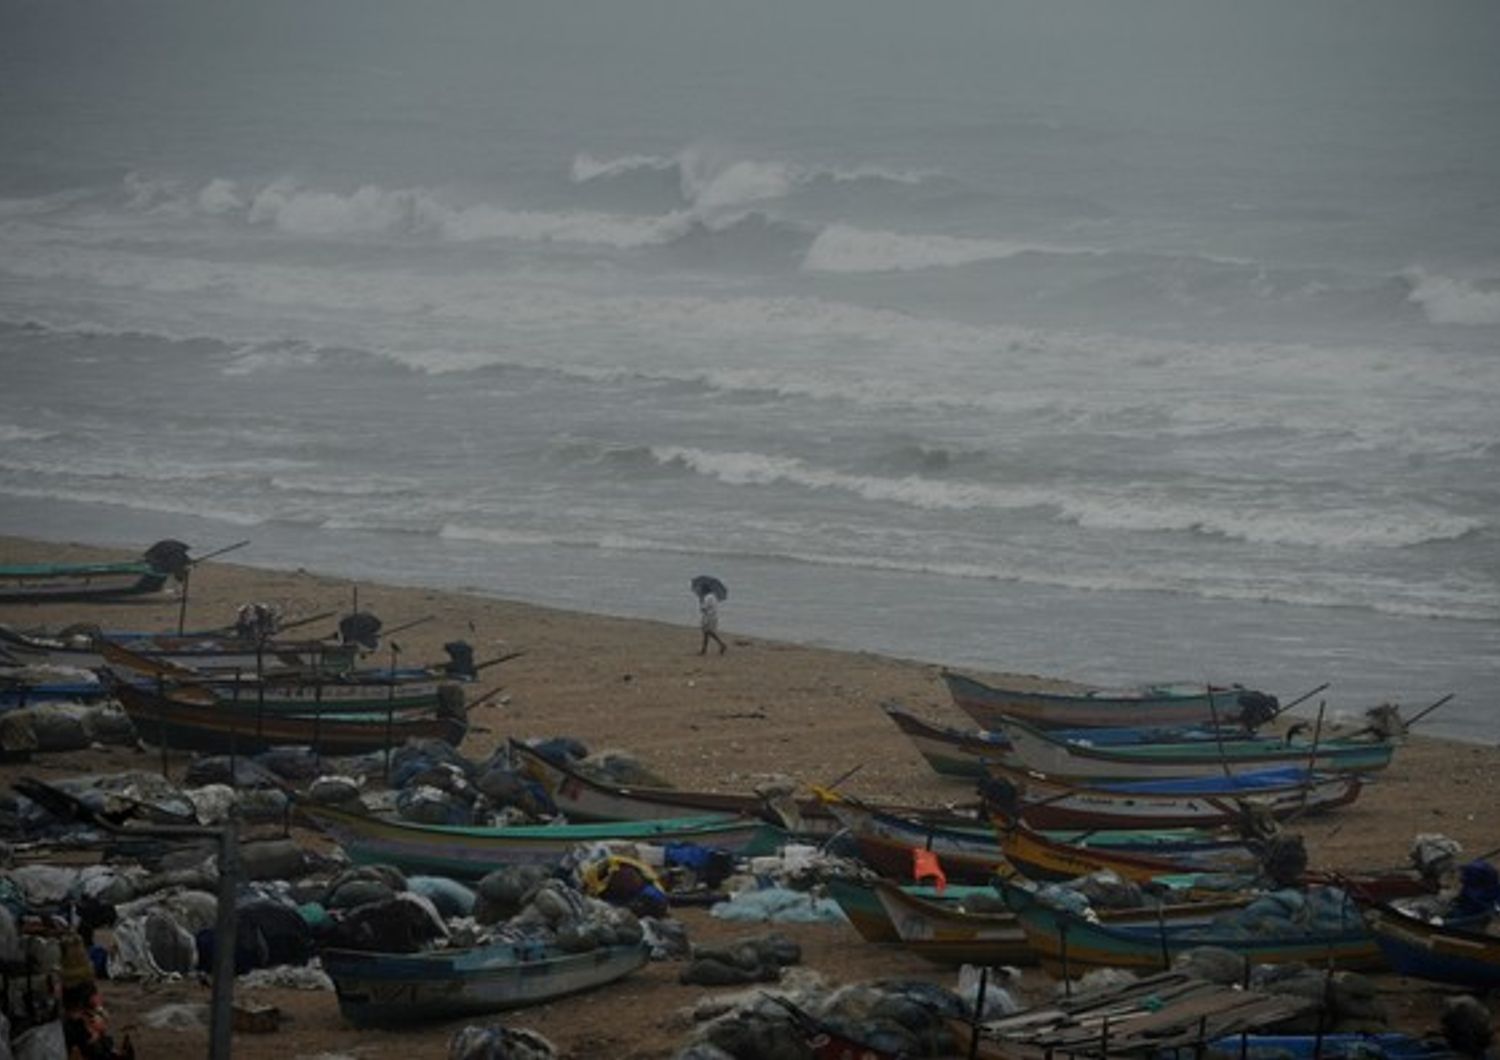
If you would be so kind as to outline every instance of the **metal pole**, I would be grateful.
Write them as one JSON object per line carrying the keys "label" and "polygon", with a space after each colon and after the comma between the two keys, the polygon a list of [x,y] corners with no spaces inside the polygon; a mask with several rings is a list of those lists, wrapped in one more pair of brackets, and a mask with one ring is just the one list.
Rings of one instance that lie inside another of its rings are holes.
{"label": "metal pole", "polygon": [[239,870],[238,824],[232,817],[225,822],[220,838],[218,902],[213,963],[209,1060],[229,1060],[231,1053],[236,932],[236,901]]}

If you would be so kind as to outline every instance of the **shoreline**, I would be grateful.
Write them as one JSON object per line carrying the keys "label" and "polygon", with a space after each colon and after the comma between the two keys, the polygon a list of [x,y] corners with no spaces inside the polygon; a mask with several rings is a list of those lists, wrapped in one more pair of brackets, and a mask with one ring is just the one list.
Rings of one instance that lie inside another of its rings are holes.
{"label": "shoreline", "polygon": [[[402,665],[439,661],[446,640],[468,639],[478,661],[516,651],[524,653],[484,674],[471,700],[502,684],[505,689],[476,710],[462,750],[471,758],[482,759],[507,738],[573,736],[593,751],[624,750],[674,786],[743,791],[770,777],[789,777],[802,786],[840,781],[843,791],[871,801],[941,805],[967,801],[972,790],[961,781],[936,775],[878,707],[888,699],[943,725],[974,727],[948,698],[938,664],[743,636],[734,631],[732,602],[725,610],[723,631],[731,650],[699,657],[696,626],[570,611],[471,593],[358,582],[297,570],[269,570],[213,560],[194,572],[189,588],[188,628],[224,624],[242,602],[259,601],[280,605],[287,619],[348,610],[357,592],[359,607],[379,615],[387,629],[417,623],[394,637]],[[1403,864],[1415,834],[1441,831],[1473,851],[1500,845],[1500,836],[1477,811],[1500,804],[1500,748],[1413,734],[1351,808],[1299,823],[1315,860],[1337,867]],[[180,601],[174,592],[123,603],[0,604],[0,623],[57,627],[91,621],[140,629],[176,630]],[[0,536],[0,562],[79,561],[135,558],[123,550]],[[1061,677],[965,670],[980,678],[1065,688]],[[336,618],[307,626],[308,632],[331,632]],[[385,641],[371,660],[382,665],[391,658]]]}

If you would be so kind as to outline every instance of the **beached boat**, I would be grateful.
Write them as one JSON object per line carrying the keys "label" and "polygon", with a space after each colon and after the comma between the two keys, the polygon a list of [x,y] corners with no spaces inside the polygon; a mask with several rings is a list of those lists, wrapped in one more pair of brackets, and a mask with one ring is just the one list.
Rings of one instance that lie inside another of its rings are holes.
{"label": "beached boat", "polygon": [[773,853],[783,844],[785,832],[761,820],[721,815],[673,818],[654,821],[493,827],[425,825],[386,819],[300,802],[297,811],[339,843],[349,859],[362,864],[391,864],[408,873],[443,875],[462,880],[474,880],[503,865],[524,864],[553,865],[577,845],[617,841],[660,845],[682,843],[723,850],[741,857]]}
{"label": "beached boat", "polygon": [[1012,820],[1001,819],[996,821],[1000,849],[1005,861],[1026,878],[1041,882],[1064,882],[1100,871],[1110,871],[1126,880],[1143,883],[1165,876],[1208,872],[1244,876],[1248,887],[1258,878],[1260,865],[1247,846],[1235,847],[1217,860],[1186,852],[1105,846],[1098,844],[1072,842],[1025,826]]}
{"label": "beached boat", "polygon": [[1301,741],[1292,742],[1276,739],[1206,741],[1201,744],[1148,744],[1125,746],[1089,745],[1080,740],[1066,741],[1015,718],[1001,720],[1000,726],[1011,742],[1016,763],[1025,769],[1059,779],[1103,779],[1130,780],[1190,777],[1295,766],[1319,772],[1374,772],[1389,766],[1396,744],[1380,739]]}
{"label": "beached boat", "polygon": [[491,1013],[546,1002],[615,982],[647,963],[649,948],[643,944],[607,946],[577,953],[538,943],[495,943],[466,949],[405,954],[326,949],[320,953],[323,969],[332,978],[341,1014],[356,1027],[395,1027],[430,1020]]}
{"label": "beached boat", "polygon": [[[965,901],[934,901],[886,881],[875,882],[871,887],[906,950],[938,963],[990,966],[1005,964],[1032,964],[1037,960],[1013,911],[1032,901],[1031,893],[1017,883],[998,876],[986,902],[978,902],[979,908],[967,908]],[[1247,894],[1230,892],[1220,899],[1199,901],[1149,901],[1133,907],[1096,909],[1093,914],[1103,922],[1119,925],[1158,925],[1166,923],[1182,927],[1205,927],[1223,914],[1243,909],[1251,897]]]}
{"label": "beached boat", "polygon": [[828,837],[839,829],[838,823],[817,798],[795,799],[751,792],[727,793],[608,783],[559,763],[523,743],[511,739],[508,750],[523,773],[543,787],[561,813],[572,821],[643,821],[696,815],[717,814],[759,817],[799,835]]}
{"label": "beached boat", "polygon": [[24,668],[0,669],[0,709],[12,709],[45,703],[68,702],[93,702],[104,698],[110,693],[92,674],[80,674],[74,677],[65,677],[56,674],[46,675]]}
{"label": "beached boat", "polygon": [[1131,689],[1088,688],[1074,692],[1046,691],[995,686],[946,670],[942,675],[955,705],[985,730],[997,731],[1001,717],[1017,717],[1041,728],[1075,728],[1132,726],[1173,727],[1200,725],[1243,724],[1253,728],[1276,710],[1275,696],[1237,686],[1224,687],[1182,683]]}
{"label": "beached boat", "polygon": [[[1318,1004],[1313,999],[1213,983],[1177,970],[1139,978],[1103,989],[1066,994],[1041,1005],[980,1023],[963,1019],[950,1020],[958,1044],[955,1054],[979,1060],[1041,1060],[1055,1056],[1094,1060],[1107,1057],[1165,1058],[1177,1049],[1201,1058],[1210,1041],[1274,1026],[1307,1013]],[[1233,1048],[1226,1055],[1239,1055]]]}
{"label": "beached boat", "polygon": [[458,746],[468,729],[464,715],[399,712],[295,714],[231,707],[207,689],[191,686],[167,687],[160,691],[109,677],[111,689],[143,741],[169,749],[218,753],[254,754],[276,746],[307,746],[324,755],[357,754],[400,746],[410,739],[438,739]]}
{"label": "beached boat", "polygon": [[985,775],[985,761],[1003,756],[1010,748],[1009,740],[1001,734],[980,730],[968,731],[929,722],[895,704],[886,703],[881,708],[911,742],[933,771],[941,775],[965,778],[977,778]]}
{"label": "beached boat", "polygon": [[20,632],[0,623],[0,655],[20,665],[48,665],[97,670],[107,665],[106,648],[114,643],[136,654],[202,670],[256,674],[280,670],[335,671],[351,667],[359,654],[359,645],[328,640],[262,640],[221,634],[193,635],[157,634],[107,635],[91,629],[53,633]]}
{"label": "beached boat", "polygon": [[[891,879],[911,879],[915,851],[931,852],[950,881],[985,884],[1006,860],[1004,839],[987,822],[943,822],[914,819],[847,798],[829,797],[826,805],[847,830],[862,860],[875,871]],[[1164,866],[1155,874],[1200,871],[1232,871],[1254,867],[1256,859],[1237,836],[1186,831],[1147,832],[1128,830],[1064,834],[1069,839],[1103,849],[1137,852],[1151,850]]]}
{"label": "beached boat", "polygon": [[[834,876],[823,881],[822,885],[827,894],[839,907],[841,912],[863,939],[875,943],[894,943],[899,941],[899,934],[886,909],[877,896],[875,880],[845,876]],[[903,892],[941,906],[955,904],[975,895],[995,898],[995,889],[987,884],[979,885],[948,884],[941,888],[920,884],[896,884]]]}
{"label": "beached boat", "polygon": [[905,949],[934,962],[944,964],[1014,965],[1035,963],[1036,959],[1014,914],[1006,911],[984,912],[963,910],[958,902],[935,902],[913,895],[889,881],[877,881],[872,886],[873,892]]}
{"label": "beached boat", "polygon": [[143,558],[135,561],[119,562],[12,564],[0,565],[0,602],[52,602],[90,600],[105,601],[143,595],[160,591],[174,572]]}
{"label": "beached boat", "polygon": [[1266,815],[1277,820],[1330,810],[1354,802],[1364,785],[1358,774],[1318,775],[1295,769],[1151,781],[1098,782],[1088,787],[989,762],[989,777],[981,789],[987,803],[998,811],[1035,829],[1215,828],[1239,826],[1250,815]]}
{"label": "beached boat", "polygon": [[1297,962],[1355,970],[1373,970],[1385,967],[1384,958],[1352,898],[1325,900],[1343,911],[1336,922],[1315,928],[1268,934],[1220,924],[1186,924],[1165,919],[1152,923],[1107,923],[1039,900],[1014,909],[1029,944],[1049,974],[1073,979],[1098,967],[1156,971],[1170,967],[1175,956],[1190,949],[1211,946],[1237,953],[1249,964],[1275,964]]}
{"label": "beached boat", "polygon": [[1401,975],[1454,984],[1473,990],[1500,989],[1500,935],[1491,934],[1476,925],[1463,926],[1433,922],[1388,903],[1367,905],[1363,911],[1366,924],[1393,970]]}
{"label": "beached boat", "polygon": [[[968,778],[984,776],[988,765],[994,763],[1016,765],[1010,740],[1003,731],[967,730],[930,723],[896,704],[886,703],[881,708],[908,738],[934,771],[942,775]],[[1061,739],[1083,740],[1093,744],[1111,746],[1172,743],[1212,743],[1219,739],[1242,739],[1249,735],[1248,730],[1237,728],[1215,729],[1209,726],[1167,727],[1141,727],[1127,726],[1048,730],[1049,734]]]}

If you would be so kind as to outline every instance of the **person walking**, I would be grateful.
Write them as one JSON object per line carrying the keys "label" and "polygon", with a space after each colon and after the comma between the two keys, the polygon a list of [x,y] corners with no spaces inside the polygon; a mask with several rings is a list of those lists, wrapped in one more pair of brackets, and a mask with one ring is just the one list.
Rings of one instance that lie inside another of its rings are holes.
{"label": "person walking", "polygon": [[706,654],[710,641],[717,643],[720,655],[727,651],[727,646],[718,633],[718,605],[720,593],[706,589],[701,584],[696,578],[692,587],[699,600],[701,638],[700,656]]}

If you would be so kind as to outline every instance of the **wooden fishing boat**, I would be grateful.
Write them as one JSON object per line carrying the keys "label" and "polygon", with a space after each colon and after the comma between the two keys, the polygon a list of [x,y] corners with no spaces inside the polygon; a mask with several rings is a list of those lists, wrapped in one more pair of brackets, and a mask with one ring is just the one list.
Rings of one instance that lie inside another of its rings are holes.
{"label": "wooden fishing boat", "polygon": [[643,821],[694,815],[721,814],[761,818],[799,835],[828,837],[839,829],[838,823],[817,798],[791,799],[752,793],[727,793],[607,783],[552,760],[523,743],[511,739],[508,749],[522,772],[542,786],[562,814],[573,821]]}
{"label": "wooden fishing boat", "polygon": [[[887,881],[878,881],[871,887],[905,948],[936,963],[993,965],[1037,963],[1013,910],[1032,901],[1029,891],[999,876],[989,894],[991,908],[969,909],[964,901],[933,901]],[[1217,916],[1242,909],[1250,899],[1247,893],[1230,893],[1218,900],[1190,901],[1157,901],[1130,908],[1100,908],[1094,914],[1105,923],[1122,925],[1159,924],[1200,927],[1210,925]],[[996,906],[995,898],[1015,908]]]}
{"label": "wooden fishing boat", "polygon": [[1036,900],[1015,910],[1018,921],[1044,969],[1056,977],[1074,978],[1096,968],[1121,968],[1135,970],[1169,969],[1175,956],[1192,948],[1211,946],[1232,951],[1253,965],[1298,962],[1356,970],[1373,970],[1386,966],[1380,950],[1361,918],[1358,905],[1350,898],[1346,899],[1347,914],[1330,930],[1263,936],[1212,925],[1185,925],[1167,920],[1150,923],[1125,924],[1094,921],[1078,913]]}
{"label": "wooden fishing boat", "polygon": [[1036,960],[1015,915],[1010,912],[973,912],[962,909],[959,902],[934,902],[915,896],[889,881],[877,881],[872,885],[874,893],[904,948],[935,963],[946,964],[1012,965],[1033,964]]}
{"label": "wooden fishing boat", "polygon": [[93,702],[106,697],[109,690],[91,675],[84,675],[75,679],[37,676],[35,671],[19,669],[10,671],[0,670],[0,709],[16,709],[43,703],[70,702]]}
{"label": "wooden fishing boat", "polygon": [[1192,777],[1284,767],[1300,767],[1319,772],[1374,772],[1389,766],[1396,744],[1383,739],[1329,740],[1314,743],[1273,739],[1208,741],[1202,744],[1160,744],[1121,746],[1089,745],[1079,741],[1064,741],[1019,719],[1001,719],[1000,726],[1010,740],[1016,762],[1025,769],[1059,779],[1139,779]]}
{"label": "wooden fishing boat", "polygon": [[1040,728],[1077,728],[1133,726],[1160,727],[1254,723],[1276,708],[1275,697],[1239,686],[1209,686],[1202,684],[1173,684],[1133,689],[1086,688],[1070,692],[1045,691],[994,686],[947,670],[941,675],[956,706],[971,717],[982,730],[998,731],[1001,717],[1020,718]]}
{"label": "wooden fishing boat", "polygon": [[1012,820],[1001,819],[996,821],[1000,849],[1006,862],[1027,879],[1043,882],[1064,882],[1099,871],[1112,871],[1123,879],[1144,884],[1163,876],[1211,872],[1230,875],[1244,875],[1247,887],[1259,876],[1259,863],[1246,847],[1237,848],[1236,855],[1215,863],[1201,857],[1186,857],[1174,851],[1150,851],[1071,842],[1035,830]]}
{"label": "wooden fishing boat", "polygon": [[[1459,1060],[1463,1056],[1445,1042],[1398,1033],[1338,1033],[1319,1035],[1239,1034],[1223,1037],[1208,1043],[1208,1051],[1224,1057],[1241,1057],[1245,1060]],[[1207,1054],[1195,1046],[1185,1046],[1158,1060],[1197,1060]]]}
{"label": "wooden fishing boat", "polygon": [[96,671],[106,665],[106,647],[113,642],[138,655],[203,670],[256,674],[284,670],[331,672],[351,667],[359,654],[359,645],[326,640],[277,640],[261,641],[229,635],[134,634],[116,641],[98,632],[22,633],[0,623],[0,654],[21,665],[53,665]]}
{"label": "wooden fishing boat", "polygon": [[[1017,764],[1009,738],[1003,731],[965,730],[931,723],[895,704],[886,703],[881,708],[908,738],[934,771],[942,775],[968,778],[984,776],[989,765],[999,764],[1015,768]],[[1167,727],[1143,727],[1132,726],[1047,730],[1059,739],[1084,740],[1093,744],[1112,746],[1171,743],[1213,743],[1219,739],[1243,739],[1250,735],[1248,730],[1237,728],[1215,729],[1209,726]]]}
{"label": "wooden fishing boat", "polygon": [[310,804],[298,804],[297,810],[313,824],[338,842],[350,859],[363,864],[392,864],[407,873],[441,875],[472,881],[505,864],[554,864],[577,845],[612,841],[656,844],[686,843],[723,850],[742,857],[773,853],[785,840],[785,832],[761,820],[720,815],[675,818],[654,821],[493,827],[424,825],[391,820]]}
{"label": "wooden fishing boat", "polygon": [[0,565],[0,602],[10,603],[17,602],[33,603],[94,600],[107,601],[159,592],[172,574],[143,559],[130,562],[25,564]]}
{"label": "wooden fishing boat", "polygon": [[[1007,859],[1005,844],[994,828],[982,823],[944,822],[912,819],[847,798],[829,797],[826,804],[852,837],[861,859],[878,873],[893,879],[911,879],[914,851],[928,851],[935,855],[949,880],[967,883],[985,883]],[[1124,851],[1153,851],[1164,867],[1154,874],[1189,871],[1230,871],[1254,866],[1256,860],[1238,837],[1191,832],[1132,832],[1094,832],[1081,841],[1089,846]],[[1066,838],[1079,839],[1079,834],[1071,833]]]}
{"label": "wooden fishing boat", "polygon": [[1317,775],[1298,768],[1177,780],[1102,782],[1087,787],[992,763],[987,763],[988,781],[981,787],[986,801],[997,809],[1035,829],[1213,828],[1238,826],[1250,814],[1263,814],[1277,820],[1326,811],[1354,802],[1364,783],[1358,774]]}
{"label": "wooden fishing boat", "polygon": [[[823,881],[822,886],[860,936],[870,943],[894,943],[900,941],[896,927],[876,893],[876,881],[848,876],[834,876]],[[995,897],[995,889],[988,885],[949,884],[941,888],[920,884],[893,884],[906,893],[940,906],[955,904],[973,895]]]}
{"label": "wooden fishing boat", "polygon": [[223,754],[253,754],[277,746],[307,746],[324,755],[357,754],[400,746],[410,739],[438,739],[458,746],[468,729],[464,715],[386,711],[373,713],[295,714],[230,708],[211,691],[191,686],[169,687],[159,691],[109,678],[111,688],[142,740],[163,748]]}
{"label": "wooden fishing boat", "polygon": [[1477,928],[1430,922],[1389,903],[1367,905],[1364,910],[1365,922],[1392,969],[1401,975],[1454,984],[1473,990],[1487,990],[1500,987],[1500,937]]}
{"label": "wooden fishing boat", "polygon": [[320,954],[323,967],[333,981],[341,1014],[356,1027],[394,1027],[430,1020],[485,1014],[547,1002],[560,997],[591,990],[620,979],[647,963],[650,948],[642,944],[606,946],[582,952],[569,952],[555,946],[532,943],[495,943],[466,949],[403,954],[325,948]]}
{"label": "wooden fishing boat", "polygon": [[1017,1013],[980,1023],[956,1018],[949,1022],[959,1045],[954,1054],[984,1060],[1042,1060],[1059,1055],[1094,1060],[1112,1056],[1159,1059],[1177,1048],[1203,1057],[1207,1042],[1267,1027],[1301,1016],[1315,1007],[1315,1000],[1286,994],[1275,994],[1208,982],[1179,970],[1147,976],[1102,990],[1081,991]]}
{"label": "wooden fishing boat", "polygon": [[931,723],[896,705],[887,703],[881,707],[935,772],[941,775],[965,778],[984,777],[986,760],[999,757],[1010,750],[1009,740],[1001,734],[980,730],[967,731]]}

